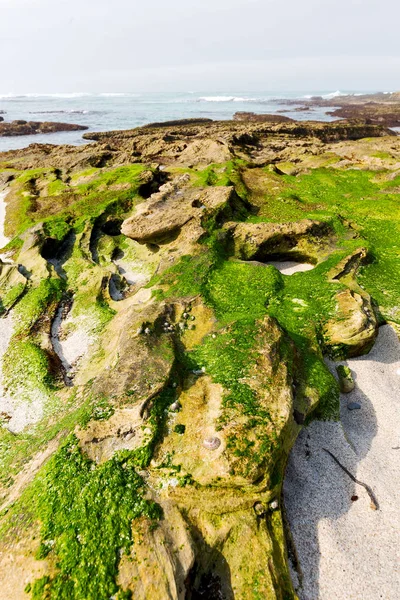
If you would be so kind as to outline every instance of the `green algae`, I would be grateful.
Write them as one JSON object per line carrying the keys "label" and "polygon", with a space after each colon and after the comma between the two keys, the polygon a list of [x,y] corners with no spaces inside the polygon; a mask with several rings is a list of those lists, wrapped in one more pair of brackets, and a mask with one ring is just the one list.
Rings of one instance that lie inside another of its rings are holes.
{"label": "green algae", "polygon": [[136,471],[135,463],[127,451],[116,454],[112,459],[100,465],[95,464],[81,453],[75,436],[71,434],[52,458],[35,482],[24,494],[20,503],[29,503],[31,519],[39,518],[41,523],[41,544],[37,555],[38,559],[47,557],[57,563],[54,575],[39,579],[32,585],[32,599],[37,600],[51,599],[85,600],[90,597],[102,600],[107,600],[119,590],[116,581],[121,554],[129,552],[132,542],[132,520],[143,516],[156,522],[163,515],[159,506],[143,497],[143,481]]}
{"label": "green algae", "polygon": [[64,281],[54,278],[50,278],[41,281],[37,286],[30,288],[17,305],[15,309],[15,324],[14,335],[18,335],[24,332],[27,333],[31,330],[40,318],[42,318],[48,306],[53,303],[57,303],[61,298],[62,292],[64,288]]}
{"label": "green algae", "polygon": [[141,184],[140,175],[146,169],[140,163],[126,166],[107,169],[98,169],[93,172],[90,181],[78,182],[88,171],[74,174],[74,185],[66,184],[54,176],[54,169],[37,169],[24,171],[17,175],[11,186],[12,198],[7,207],[7,221],[6,225],[7,233],[13,236],[21,234],[30,227],[39,222],[44,222],[49,230],[54,229],[56,233],[56,239],[60,239],[59,232],[63,222],[71,227],[79,228],[90,218],[95,219],[114,204],[122,211],[129,209],[132,201],[136,198],[140,201],[139,190]]}
{"label": "green algae", "polygon": [[[400,299],[398,242],[399,222],[398,178],[390,182],[364,171],[338,171],[334,169],[316,169],[305,175],[297,176],[269,174],[280,186],[278,192],[269,191],[257,216],[250,216],[249,221],[294,221],[302,217],[329,221],[337,236],[336,250],[312,271],[283,277],[274,267],[229,261],[223,241],[217,233],[209,234],[199,255],[185,257],[169,271],[152,279],[150,287],[157,285],[159,299],[200,296],[216,315],[215,338],[211,334],[191,352],[185,353],[179,366],[183,371],[202,368],[229,391],[224,400],[225,408],[237,408],[252,419],[250,425],[270,422],[270,414],[258,406],[252,389],[242,381],[249,373],[257,331],[257,321],[267,315],[273,316],[297,347],[296,366],[292,364],[289,348],[283,349],[281,358],[295,372],[299,395],[313,391],[320,400],[313,417],[338,418],[338,386],[324,364],[320,329],[334,312],[334,296],[345,286],[329,281],[328,272],[346,255],[360,245],[369,248],[374,261],[360,269],[358,280],[379,304],[383,318],[400,321],[397,307]],[[128,551],[131,538],[125,536],[131,519],[142,514],[159,517],[143,504],[143,483],[136,478],[136,468],[148,467],[156,444],[162,435],[166,407],[176,398],[174,390],[169,383],[155,401],[148,424],[154,430],[150,442],[138,450],[123,457],[118,456],[98,467],[83,456],[72,437],[49,467],[45,480],[41,479],[37,514],[42,522],[42,557],[47,553],[58,562],[59,573],[52,578],[45,577],[33,584],[33,598],[87,598],[89,593],[100,599],[118,593],[115,578],[121,549]],[[82,231],[85,219],[92,220],[106,210],[120,215],[132,200],[133,189],[108,192],[101,187],[125,182],[132,174],[132,187],[138,182],[134,170],[107,174],[101,182],[98,169],[85,172],[95,180],[75,186],[87,196],[66,209],[77,232]],[[65,266],[69,285],[76,293],[75,315],[83,314],[95,306],[95,319],[99,332],[113,315],[93,279],[96,270],[80,247]],[[0,458],[6,444],[17,442],[20,450],[11,449],[11,458],[6,462],[11,468],[63,427],[70,431],[77,422],[85,423],[96,415],[86,407],[73,410],[56,424],[28,436],[0,436]],[[60,290],[53,291],[44,284],[40,294],[33,288],[20,303],[21,333],[32,330],[49,302],[59,299]],[[231,185],[239,170],[213,164],[202,171],[190,170],[193,185]],[[258,456],[254,456],[252,442],[228,446],[236,454],[260,462],[273,451],[277,441],[267,432]],[[15,346],[21,355],[32,352],[33,377],[47,387],[53,383],[44,376],[50,370],[34,343],[31,348]],[[115,518],[105,524],[105,538],[110,544],[104,551],[101,539],[98,546],[81,544],[77,537],[83,530],[86,539],[110,511]],[[45,222],[45,232],[51,237],[61,240],[70,229],[70,224],[58,216]],[[99,402],[99,413],[106,418],[110,415],[107,398]],[[47,187],[59,197],[63,194],[62,186],[55,182]],[[100,570],[99,584],[85,577],[85,571],[92,574]],[[129,483],[137,505],[123,493]],[[125,504],[121,513],[114,507],[114,499]],[[111,240],[109,252],[122,242]],[[12,365],[13,354],[4,360]],[[281,560],[278,571],[286,571]],[[69,514],[68,523],[60,514]],[[116,597],[125,597],[121,589]],[[40,305],[41,293],[46,300]]]}

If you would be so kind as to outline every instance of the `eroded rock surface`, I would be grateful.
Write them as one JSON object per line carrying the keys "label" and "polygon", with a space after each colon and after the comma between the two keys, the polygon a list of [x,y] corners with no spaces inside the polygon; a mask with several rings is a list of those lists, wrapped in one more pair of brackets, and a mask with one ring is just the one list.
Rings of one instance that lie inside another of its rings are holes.
{"label": "eroded rock surface", "polygon": [[[398,252],[400,141],[383,128],[363,122],[317,123],[251,119],[235,121],[184,120],[125,131],[89,134],[95,143],[77,148],[37,144],[0,155],[0,181],[6,193],[5,256],[0,265],[2,404],[0,439],[0,494],[4,510],[1,517],[0,572],[10,598],[129,598],[234,600],[296,598],[287,564],[287,550],[280,503],[286,462],[297,435],[312,415],[335,420],[339,415],[339,387],[324,360],[326,354],[347,357],[369,352],[377,335],[378,321],[400,321],[400,294]],[[8,577],[11,559],[18,577]]]}

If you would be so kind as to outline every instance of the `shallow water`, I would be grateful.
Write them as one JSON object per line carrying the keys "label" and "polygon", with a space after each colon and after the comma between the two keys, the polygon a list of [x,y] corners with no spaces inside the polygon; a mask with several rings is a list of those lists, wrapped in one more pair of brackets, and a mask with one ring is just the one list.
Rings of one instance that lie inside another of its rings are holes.
{"label": "shallow water", "polygon": [[[313,95],[323,95],[324,91],[283,93],[279,92],[269,92],[249,93],[237,92],[223,93],[217,91],[207,92],[121,94],[37,94],[14,96],[0,94],[0,109],[7,113],[2,115],[6,121],[21,119],[29,121],[54,121],[86,125],[90,131],[105,131],[127,129],[158,121],[198,117],[219,120],[231,119],[236,111],[247,111],[259,113],[275,113],[284,109],[285,115],[300,120],[308,120],[312,119],[328,121],[336,120],[319,108],[304,112],[295,112],[294,108],[302,106],[302,100]],[[86,142],[82,138],[83,132],[62,132],[51,134],[0,138],[0,151],[25,147],[32,143],[69,144],[79,145]],[[298,99],[298,104],[290,106],[281,103],[277,98]]]}

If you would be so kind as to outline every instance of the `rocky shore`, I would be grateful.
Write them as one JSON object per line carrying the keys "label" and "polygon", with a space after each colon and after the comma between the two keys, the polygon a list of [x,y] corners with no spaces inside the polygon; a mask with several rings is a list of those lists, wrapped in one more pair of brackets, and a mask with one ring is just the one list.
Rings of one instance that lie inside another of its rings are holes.
{"label": "rocky shore", "polygon": [[[321,108],[334,108],[334,110],[328,110],[326,114],[343,119],[361,119],[370,124],[379,124],[388,127],[400,127],[400,92],[393,93],[382,93],[359,95],[347,95],[336,96],[330,99],[319,97],[314,97],[301,101],[302,107],[299,107],[295,110],[304,111],[309,111],[316,107]],[[282,104],[293,105],[299,105],[299,100],[281,100]]]}
{"label": "rocky shore", "polygon": [[37,122],[21,120],[15,120],[11,122],[7,122],[0,116],[0,137],[5,137],[29,135],[55,133],[55,132],[74,131],[83,131],[88,129],[88,127],[76,124],[52,122]]}
{"label": "rocky shore", "polygon": [[[340,384],[330,361],[348,362],[355,376],[354,403],[361,392],[372,399],[354,412],[354,427],[362,439],[364,411],[372,415],[380,397],[380,377],[394,377],[392,368],[380,373],[379,361],[393,359],[380,353],[383,325],[398,329],[400,322],[400,268],[398,250],[400,170],[400,139],[388,128],[362,120],[321,123],[241,116],[235,121],[184,120],[123,131],[84,134],[93,143],[77,147],[31,144],[27,149],[0,153],[0,189],[6,204],[4,244],[10,263],[0,262],[0,320],[7,335],[1,349],[2,371],[0,399],[0,575],[4,599],[46,598],[167,600],[277,600],[283,598],[332,598],[328,578],[341,576],[339,559],[330,574],[322,559],[317,584],[308,566],[315,563],[328,537],[315,536],[320,506],[307,513],[306,475],[317,481],[305,444],[315,428],[341,430]],[[388,520],[371,518],[364,496],[357,506],[357,519],[368,519],[368,535],[388,536]],[[350,507],[344,472],[332,461],[329,481],[337,479],[343,515]],[[376,389],[363,386],[362,356],[372,356]],[[391,489],[380,488],[365,471],[361,474],[378,495],[392,507]],[[372,580],[380,568],[364,543],[362,556]],[[376,408],[382,432],[398,426]],[[312,439],[312,458],[320,459],[321,436]],[[324,447],[336,454],[342,447],[323,435]],[[396,582],[395,562],[388,562],[386,580]],[[311,527],[314,533],[311,555],[303,553]],[[348,599],[345,586],[334,590],[338,600]],[[289,467],[284,506],[283,487],[288,459]],[[357,477],[355,459],[347,465]],[[391,587],[386,587],[386,598],[394,600]],[[377,436],[382,452],[384,436]]]}

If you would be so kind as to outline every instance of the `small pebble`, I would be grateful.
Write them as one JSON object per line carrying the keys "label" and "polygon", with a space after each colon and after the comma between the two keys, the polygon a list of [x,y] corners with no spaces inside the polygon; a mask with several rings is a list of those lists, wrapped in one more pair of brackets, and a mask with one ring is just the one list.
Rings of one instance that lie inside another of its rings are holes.
{"label": "small pebble", "polygon": [[218,449],[221,444],[221,440],[217,437],[212,437],[205,439],[203,442],[203,446],[208,449],[213,450],[214,450]]}
{"label": "small pebble", "polygon": [[147,327],[144,331],[145,334],[148,335],[152,332],[151,331],[150,328]]}
{"label": "small pebble", "polygon": [[170,410],[173,412],[178,412],[181,408],[181,404],[177,401],[173,403],[172,403],[170,407]]}
{"label": "small pebble", "polygon": [[347,406],[348,410],[352,410],[361,409],[361,405],[359,403],[355,402],[350,402]]}
{"label": "small pebble", "polygon": [[192,322],[193,321],[195,320],[195,316],[193,314],[191,317]]}
{"label": "small pebble", "polygon": [[269,505],[269,508],[274,511],[278,509],[279,505],[277,500],[273,500]]}
{"label": "small pebble", "polygon": [[260,502],[256,502],[253,507],[256,514],[256,515],[260,517],[265,516],[266,512],[264,505]]}

